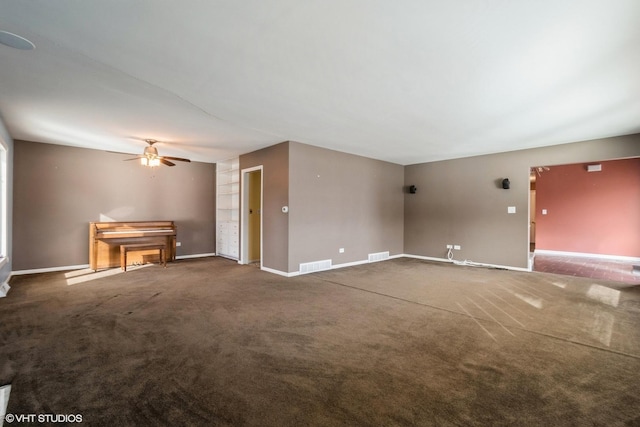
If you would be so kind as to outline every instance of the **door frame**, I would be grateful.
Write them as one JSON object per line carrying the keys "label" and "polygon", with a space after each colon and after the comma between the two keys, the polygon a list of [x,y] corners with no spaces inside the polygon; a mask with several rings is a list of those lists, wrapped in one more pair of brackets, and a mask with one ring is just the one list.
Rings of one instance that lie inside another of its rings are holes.
{"label": "door frame", "polygon": [[249,257],[249,217],[248,213],[249,199],[249,180],[247,175],[253,172],[260,171],[260,246],[260,269],[263,268],[264,253],[263,248],[263,222],[264,178],[263,165],[242,169],[240,174],[241,182],[240,188],[241,194],[240,219],[241,228],[240,251],[240,257],[238,262],[241,264],[247,264],[250,262]]}

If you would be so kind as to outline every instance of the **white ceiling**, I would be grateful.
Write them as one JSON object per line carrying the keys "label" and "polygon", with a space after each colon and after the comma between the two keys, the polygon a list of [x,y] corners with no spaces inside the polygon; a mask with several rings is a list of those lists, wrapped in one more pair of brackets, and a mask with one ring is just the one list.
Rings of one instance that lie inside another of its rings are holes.
{"label": "white ceiling", "polygon": [[640,0],[269,0],[183,1],[133,0],[0,0],[0,29],[29,38],[38,48],[26,52],[0,45],[0,112],[13,138],[140,154],[146,137],[169,142],[158,147],[161,153],[212,163],[289,139],[402,164],[407,164],[557,144],[640,132]]}

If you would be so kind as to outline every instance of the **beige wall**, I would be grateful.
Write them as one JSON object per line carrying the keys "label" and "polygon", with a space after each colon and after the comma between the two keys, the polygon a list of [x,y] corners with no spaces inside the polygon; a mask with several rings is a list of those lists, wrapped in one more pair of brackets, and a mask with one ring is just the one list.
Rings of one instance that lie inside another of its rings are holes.
{"label": "beige wall", "polygon": [[[307,145],[295,142],[287,142],[240,156],[240,170],[263,165],[263,266],[284,273],[298,272],[300,263],[329,259],[335,264],[341,264],[366,260],[369,253],[387,251],[392,255],[403,253],[403,166]],[[289,206],[289,213],[282,213],[282,206]],[[345,253],[339,253],[338,248],[345,248]]]}
{"label": "beige wall", "polygon": [[177,256],[210,253],[215,252],[215,165],[201,162],[180,163],[173,167],[144,168],[135,161],[125,162],[126,156],[97,150],[21,141],[15,141],[13,244],[13,271],[88,264],[88,223],[94,221],[175,220],[178,228],[178,240],[182,244],[177,251]]}
{"label": "beige wall", "polygon": [[[334,265],[366,260],[369,253],[389,251],[391,255],[403,253],[403,166],[303,144],[290,142],[289,196],[290,200],[289,225],[289,272],[298,271],[300,263],[331,259]],[[339,248],[344,248],[344,253],[339,253]]]}
{"label": "beige wall", "polygon": [[[640,156],[640,134],[499,154],[406,166],[397,165],[293,142],[281,143],[240,157],[240,169],[263,165],[263,266],[282,272],[296,272],[300,263],[328,259],[341,264],[365,260],[368,253],[385,251],[437,258],[446,258],[445,244],[460,244],[463,250],[455,252],[455,258],[526,269],[528,257],[528,174],[531,166],[597,161]],[[215,165],[197,162],[153,169],[139,167],[135,162],[122,162],[123,156],[95,150],[19,141],[15,141],[9,152],[14,154],[13,171],[13,227],[9,227],[14,271],[88,264],[88,222],[110,218],[118,221],[164,219],[174,220],[178,223],[179,256],[215,252]],[[505,176],[511,180],[511,190],[499,189],[499,182]],[[419,188],[417,194],[406,194],[402,187],[413,184]],[[517,214],[507,214],[507,206],[516,206]],[[282,205],[291,207],[288,214],[281,212]]]}
{"label": "beige wall", "polygon": [[[640,156],[640,134],[626,136],[468,158],[412,165],[405,167],[405,185],[417,185],[418,193],[405,195],[404,249],[406,254],[446,259],[446,244],[460,244],[463,250],[453,252],[456,259],[513,267],[526,268],[528,263],[528,230],[529,168],[533,166],[552,165],[605,160]],[[506,176],[511,180],[511,190],[504,190],[499,187],[499,181]],[[507,206],[516,206],[516,214],[507,214]]]}
{"label": "beige wall", "polygon": [[[263,241],[262,263],[264,267],[286,273],[288,262],[287,256],[289,249],[289,234],[288,215],[282,212],[281,207],[289,205],[289,142],[284,142],[276,145],[240,156],[240,170],[263,165],[262,175],[263,183],[262,233]],[[241,205],[241,209],[245,208]]]}

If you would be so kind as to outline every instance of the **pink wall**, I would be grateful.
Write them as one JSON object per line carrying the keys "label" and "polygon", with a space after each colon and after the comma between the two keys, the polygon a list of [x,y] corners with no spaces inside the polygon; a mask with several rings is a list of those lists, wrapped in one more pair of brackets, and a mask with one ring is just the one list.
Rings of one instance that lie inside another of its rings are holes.
{"label": "pink wall", "polygon": [[[600,162],[602,172],[587,172],[587,164],[553,166],[538,177],[536,184],[536,249],[634,257],[640,257],[640,158]],[[547,215],[542,215],[542,209],[547,209]]]}

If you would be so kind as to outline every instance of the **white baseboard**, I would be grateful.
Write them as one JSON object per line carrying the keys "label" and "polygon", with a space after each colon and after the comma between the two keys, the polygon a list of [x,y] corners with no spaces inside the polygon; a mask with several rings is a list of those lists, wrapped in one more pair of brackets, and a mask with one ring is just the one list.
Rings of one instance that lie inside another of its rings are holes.
{"label": "white baseboard", "polygon": [[216,254],[214,253],[204,253],[200,254],[184,255],[176,256],[176,260],[185,259],[200,258],[216,256]]}
{"label": "white baseboard", "polygon": [[418,259],[432,261],[449,263],[453,262],[445,258],[441,258],[424,256],[408,254],[402,254],[403,257]]}
{"label": "white baseboard", "polygon": [[[375,261],[363,260],[339,264],[332,265],[329,270],[321,270],[324,271],[328,271],[336,269],[354,266],[372,263],[381,262],[388,260],[400,258],[406,256],[403,254],[397,254],[399,255],[394,255],[384,260]],[[317,272],[301,273],[299,271],[289,272],[285,272],[278,270],[273,269],[266,267],[261,267],[261,270],[271,273],[280,275],[286,277],[292,277],[309,274],[315,273]],[[316,271],[319,273],[320,271]]]}
{"label": "white baseboard", "polygon": [[[84,264],[80,265],[75,265],[43,268],[23,270],[12,271],[12,275],[36,274],[41,273],[74,270],[85,269],[89,268],[89,264]],[[199,258],[206,257],[215,256],[215,253],[205,253],[201,254],[186,255],[176,256],[176,260],[182,259]]]}
{"label": "white baseboard", "polygon": [[[387,260],[397,259],[403,257],[454,264],[454,262],[445,258],[430,257],[410,254],[398,254],[390,256],[384,260],[376,261],[362,260],[339,264],[332,265],[331,270],[360,265],[367,264],[374,262],[383,262]],[[41,273],[72,270],[85,269],[89,267],[88,263],[83,265],[65,266],[39,269],[23,270],[12,272],[13,275]],[[470,262],[468,265],[478,266],[490,268],[497,268],[516,271],[530,271],[532,269],[509,266]],[[294,277],[303,274],[298,271],[292,272],[286,272],[267,267],[261,266],[261,270],[285,277]],[[198,254],[177,256],[176,259],[187,259],[208,257],[215,256],[215,253]],[[4,296],[1,292],[2,288],[0,290],[0,297]],[[9,289],[8,284],[6,284],[7,290]],[[640,258],[634,260],[640,261]],[[312,273],[303,273],[307,275]]]}
{"label": "white baseboard", "polygon": [[83,269],[89,268],[89,264],[84,264],[82,265],[62,266],[36,269],[22,270],[12,271],[12,275],[17,275],[32,274],[52,272]]}
{"label": "white baseboard", "polygon": [[271,273],[286,277],[292,277],[296,276],[300,274],[299,272],[293,272],[289,273],[274,269],[262,266],[261,270]]}
{"label": "white baseboard", "polygon": [[533,271],[530,268],[509,266],[495,264],[472,262],[474,261],[466,261],[452,260],[440,258],[430,257],[408,254],[403,254],[403,256],[410,258],[420,259],[439,262],[443,262],[452,264],[457,265],[464,265],[481,267],[502,269],[507,270],[529,272]]}
{"label": "white baseboard", "polygon": [[608,255],[587,253],[573,252],[560,251],[548,250],[536,249],[533,254],[539,255],[562,256],[580,257],[589,258],[594,258],[612,260],[616,261],[631,262],[631,263],[640,262],[640,257],[634,257],[615,255]]}
{"label": "white baseboard", "polygon": [[[357,261],[339,264],[332,265],[331,269],[336,269],[354,266],[371,263],[367,260],[359,260],[361,261]],[[377,262],[381,262],[379,261],[374,261]]]}

